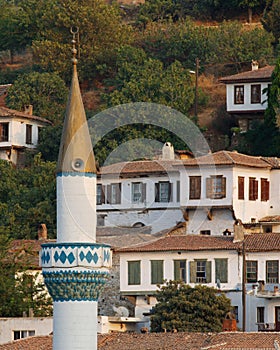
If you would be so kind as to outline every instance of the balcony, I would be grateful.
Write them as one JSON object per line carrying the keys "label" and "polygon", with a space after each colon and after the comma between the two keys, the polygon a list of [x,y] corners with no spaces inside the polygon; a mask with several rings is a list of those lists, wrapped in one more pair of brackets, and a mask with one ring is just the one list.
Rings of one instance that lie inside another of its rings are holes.
{"label": "balcony", "polygon": [[257,324],[258,328],[258,332],[273,332],[278,331],[279,333],[280,329],[276,329],[276,324],[274,323],[259,323]]}

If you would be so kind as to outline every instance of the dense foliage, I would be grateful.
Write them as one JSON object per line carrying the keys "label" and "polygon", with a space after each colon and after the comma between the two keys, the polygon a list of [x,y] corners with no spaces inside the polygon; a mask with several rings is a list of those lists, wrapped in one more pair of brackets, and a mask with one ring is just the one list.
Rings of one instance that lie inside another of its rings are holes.
{"label": "dense foliage", "polygon": [[179,331],[198,332],[218,332],[222,330],[222,321],[231,309],[230,300],[223,294],[218,293],[214,288],[210,288],[202,285],[198,285],[193,288],[179,281],[169,281],[158,290],[156,296],[158,303],[152,308],[151,323],[151,331],[156,332],[171,331],[175,330]]}

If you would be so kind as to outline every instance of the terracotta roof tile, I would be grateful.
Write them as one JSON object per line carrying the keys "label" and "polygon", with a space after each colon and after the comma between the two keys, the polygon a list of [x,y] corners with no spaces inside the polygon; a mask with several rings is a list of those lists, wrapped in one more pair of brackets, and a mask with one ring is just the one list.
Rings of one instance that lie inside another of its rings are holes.
{"label": "terracotta roof tile", "polygon": [[52,123],[48,120],[44,118],[33,115],[30,115],[26,113],[14,110],[1,106],[0,107],[0,117],[17,117],[31,120],[38,121],[51,125]]}
{"label": "terracotta roof tile", "polygon": [[136,173],[139,174],[139,173],[143,174],[152,173],[166,173],[170,171],[177,171],[177,169],[173,168],[173,164],[182,164],[182,161],[178,160],[172,160],[168,161],[164,160],[145,160],[141,161],[126,162],[118,163],[106,166],[100,168],[100,175],[118,174],[121,175],[132,175]]}
{"label": "terracotta roof tile", "polygon": [[214,166],[225,165],[231,165],[244,166],[262,168],[270,168],[273,166],[262,158],[263,157],[245,155],[237,152],[226,151],[222,150],[212,154],[210,154],[193,159],[188,159],[183,162],[184,166],[193,166],[210,165]]}
{"label": "terracotta roof tile", "polygon": [[271,76],[274,69],[274,66],[265,66],[265,67],[254,70],[244,72],[232,75],[225,77],[219,79],[219,81],[226,84],[231,83],[252,82],[271,81]]}
{"label": "terracotta roof tile", "polygon": [[272,222],[276,223],[280,222],[280,215],[275,215],[271,216],[267,216],[260,219],[259,222]]}
{"label": "terracotta roof tile", "polygon": [[133,247],[122,248],[117,250],[119,252],[141,252],[164,251],[171,251],[175,250],[188,251],[215,250],[233,250],[239,247],[240,243],[233,243],[233,237],[215,236],[193,235],[188,234],[184,235],[175,235],[167,236],[151,242],[137,245]]}
{"label": "terracotta roof tile", "polygon": [[246,251],[256,252],[275,251],[279,251],[280,249],[280,233],[265,233],[261,234],[253,234],[245,236],[245,241]]}
{"label": "terracotta roof tile", "polygon": [[[117,333],[98,335],[98,350],[146,350],[150,349],[157,350],[163,350],[167,349],[178,350],[208,350],[212,349],[219,350],[254,350],[275,350],[275,342],[280,344],[280,332],[268,332],[270,333],[261,332],[257,333],[253,332],[249,333],[235,332],[209,333],[195,333],[179,332],[177,333],[149,333],[145,334]],[[0,345],[0,350],[52,350],[52,336],[32,337]]]}

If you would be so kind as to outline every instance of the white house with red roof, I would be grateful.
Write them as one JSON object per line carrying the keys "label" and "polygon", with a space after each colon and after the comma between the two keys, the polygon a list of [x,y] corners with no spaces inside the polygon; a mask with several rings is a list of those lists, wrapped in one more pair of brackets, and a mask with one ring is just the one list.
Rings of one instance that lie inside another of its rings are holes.
{"label": "white house with red roof", "polygon": [[178,159],[164,159],[139,161],[113,164],[102,168],[99,175],[97,189],[97,203],[98,225],[103,226],[122,226],[126,227],[145,226],[150,226],[152,233],[172,227],[181,222],[186,222],[186,233],[208,235],[229,235],[233,233],[236,222],[241,221],[250,232],[280,232],[280,206],[279,202],[280,192],[280,159],[251,156],[228,151],[219,151],[198,158]]}
{"label": "white house with red roof", "polygon": [[264,112],[267,106],[267,92],[266,90],[271,82],[271,77],[274,67],[272,66],[267,66],[259,68],[258,62],[252,60],[252,70],[236,74],[221,78],[220,82],[226,84],[226,102],[227,112],[235,116],[236,120],[237,120],[241,131],[247,131],[255,120],[263,119]]}
{"label": "white house with red roof", "polygon": [[218,237],[180,234],[176,234],[171,234],[154,241],[116,250],[120,257],[120,289],[122,297],[127,297],[135,301],[135,316],[146,320],[148,326],[149,319],[147,315],[156,303],[156,293],[158,284],[162,285],[164,280],[181,280],[193,287],[197,284],[201,284],[216,288],[230,298],[239,328],[243,327],[243,308],[247,311],[244,319],[246,331],[269,330],[280,330],[280,304],[279,281],[280,234],[269,233],[245,235],[244,241],[241,237]]}
{"label": "white house with red roof", "polygon": [[30,106],[26,112],[21,112],[0,106],[0,159],[6,160],[19,165],[22,163],[23,151],[26,149],[35,149],[38,143],[40,131],[41,128],[52,124],[51,122],[44,118],[39,117],[32,114],[32,106]]}

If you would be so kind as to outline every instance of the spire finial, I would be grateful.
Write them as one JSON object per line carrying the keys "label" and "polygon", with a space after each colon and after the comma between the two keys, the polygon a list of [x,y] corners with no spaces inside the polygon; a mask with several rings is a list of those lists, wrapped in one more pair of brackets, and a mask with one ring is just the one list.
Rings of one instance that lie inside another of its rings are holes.
{"label": "spire finial", "polygon": [[76,55],[77,55],[76,42],[77,42],[76,40],[76,36],[78,36],[79,31],[79,27],[71,27],[70,31],[73,37],[72,38],[72,50],[73,56],[72,61],[74,66],[75,65],[77,64],[77,60]]}

